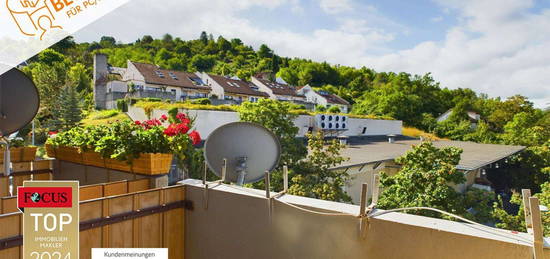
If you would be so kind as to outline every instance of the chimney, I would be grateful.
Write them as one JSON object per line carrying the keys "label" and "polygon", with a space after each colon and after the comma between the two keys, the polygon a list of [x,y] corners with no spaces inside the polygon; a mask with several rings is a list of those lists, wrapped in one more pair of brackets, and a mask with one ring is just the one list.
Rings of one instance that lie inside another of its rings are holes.
{"label": "chimney", "polygon": [[106,93],[107,95],[106,83],[105,79],[109,73],[108,69],[107,56],[103,54],[95,54],[93,60],[93,90],[95,107],[99,109],[107,109],[107,100]]}
{"label": "chimney", "polygon": [[94,64],[93,69],[94,69],[93,74],[93,78],[94,82],[96,82],[109,74],[108,67],[107,59],[107,55],[98,53],[94,55],[94,59],[93,60]]}

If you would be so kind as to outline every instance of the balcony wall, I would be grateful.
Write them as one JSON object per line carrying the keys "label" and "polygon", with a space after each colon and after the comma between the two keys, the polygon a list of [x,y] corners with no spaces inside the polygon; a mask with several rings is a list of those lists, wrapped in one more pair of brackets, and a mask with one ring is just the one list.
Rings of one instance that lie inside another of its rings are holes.
{"label": "balcony wall", "polygon": [[[300,210],[277,201],[273,202],[270,214],[267,199],[261,197],[265,192],[248,189],[244,191],[232,187],[224,186],[211,187],[206,196],[201,184],[187,180],[186,198],[194,203],[194,210],[186,213],[185,254],[186,258],[359,258],[474,258],[531,258],[530,236],[525,233],[492,234],[484,229],[467,224],[398,213],[387,214],[369,220],[363,236],[360,235],[358,218],[353,216],[332,216],[316,214]],[[326,212],[345,212],[357,215],[359,208],[355,206],[288,195],[284,195],[281,200],[315,210]],[[544,249],[545,256],[550,256],[550,250]],[[205,208],[205,197],[208,197],[208,204]]]}

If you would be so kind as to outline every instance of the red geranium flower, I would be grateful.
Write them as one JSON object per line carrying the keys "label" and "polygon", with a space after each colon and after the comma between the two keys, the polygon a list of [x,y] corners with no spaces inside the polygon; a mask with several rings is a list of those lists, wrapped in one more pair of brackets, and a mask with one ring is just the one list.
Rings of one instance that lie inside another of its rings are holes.
{"label": "red geranium flower", "polygon": [[175,125],[173,124],[172,123],[169,127],[164,130],[164,134],[168,136],[174,136],[178,133],[177,132],[175,128]]}
{"label": "red geranium flower", "polygon": [[58,132],[56,131],[51,131],[47,133],[50,135],[50,136],[58,134]]}
{"label": "red geranium flower", "polygon": [[139,121],[135,121],[134,123],[136,123],[134,124],[139,126],[143,124]]}
{"label": "red geranium flower", "polygon": [[189,123],[189,119],[187,118],[186,114],[182,113],[178,113],[176,116],[176,117],[179,121],[183,123],[187,123],[187,124]]}
{"label": "red geranium flower", "polygon": [[168,118],[167,116],[163,114],[160,119],[161,121],[165,121],[169,119]]}
{"label": "red geranium flower", "polygon": [[189,127],[185,124],[181,123],[176,126],[176,131],[180,134],[185,134],[189,131]]}
{"label": "red geranium flower", "polygon": [[192,131],[189,135],[190,139],[191,138],[193,145],[196,145],[200,143],[201,142],[201,138],[199,132],[195,131]]}

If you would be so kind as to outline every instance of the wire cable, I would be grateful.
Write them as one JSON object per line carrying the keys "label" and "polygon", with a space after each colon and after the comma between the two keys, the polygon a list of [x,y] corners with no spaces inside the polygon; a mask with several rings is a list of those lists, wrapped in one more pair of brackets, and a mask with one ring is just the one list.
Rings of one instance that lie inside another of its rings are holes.
{"label": "wire cable", "polygon": [[[487,226],[451,213],[439,209],[427,207],[411,207],[391,209],[382,211],[371,210],[370,214],[367,210],[367,216],[361,216],[343,212],[334,213],[326,212],[321,212],[309,209],[296,205],[280,200],[284,193],[278,197],[270,198],[276,201],[283,204],[301,211],[318,215],[327,216],[345,216],[357,218],[374,218],[383,215],[391,213],[413,210],[427,210],[437,212],[457,219],[470,224],[474,226],[482,228],[486,231],[492,234],[496,235],[501,236],[523,242],[532,243],[532,240],[531,240],[514,235],[511,231],[499,229]],[[261,198],[266,198],[265,196],[255,192],[251,191],[246,188],[231,185],[223,184],[219,184],[211,187],[213,189],[221,185],[227,187],[245,192]]]}
{"label": "wire cable", "polygon": [[412,210],[428,210],[433,211],[452,217],[473,225],[479,227],[483,228],[487,230],[493,234],[500,235],[504,235],[508,238],[514,239],[520,241],[531,243],[533,241],[527,239],[516,236],[510,236],[512,235],[511,231],[499,229],[487,226],[459,216],[445,211],[433,208],[427,207],[408,207],[404,208],[399,208],[386,210],[378,212],[374,212],[366,216],[369,218],[371,218],[391,213]]}

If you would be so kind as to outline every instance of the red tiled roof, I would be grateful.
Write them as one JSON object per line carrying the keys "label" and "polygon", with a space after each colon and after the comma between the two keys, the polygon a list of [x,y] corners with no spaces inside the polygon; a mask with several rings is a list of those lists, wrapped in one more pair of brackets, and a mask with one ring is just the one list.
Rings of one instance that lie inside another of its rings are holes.
{"label": "red tiled roof", "polygon": [[144,77],[146,83],[159,85],[172,86],[192,89],[205,90],[210,90],[210,87],[204,85],[200,85],[192,80],[198,80],[200,83],[200,78],[196,75],[192,73],[179,71],[161,69],[155,65],[143,63],[133,62],[132,63]]}
{"label": "red tiled roof", "polygon": [[316,91],[316,93],[320,95],[326,99],[328,103],[344,105],[349,105],[351,104],[344,99],[334,94],[331,94],[327,92],[321,91]]}
{"label": "red tiled roof", "polygon": [[241,80],[237,80],[229,78],[223,76],[213,75],[209,74],[210,78],[211,78],[223,88],[225,92],[234,94],[238,94],[254,96],[265,97],[270,97],[267,93],[259,91],[260,90],[255,90],[251,87],[256,87],[252,83]]}
{"label": "red tiled roof", "polygon": [[299,96],[296,91],[297,90],[295,87],[287,85],[281,84],[267,80],[266,80],[259,78],[255,78],[259,81],[271,89],[275,95],[295,96]]}

